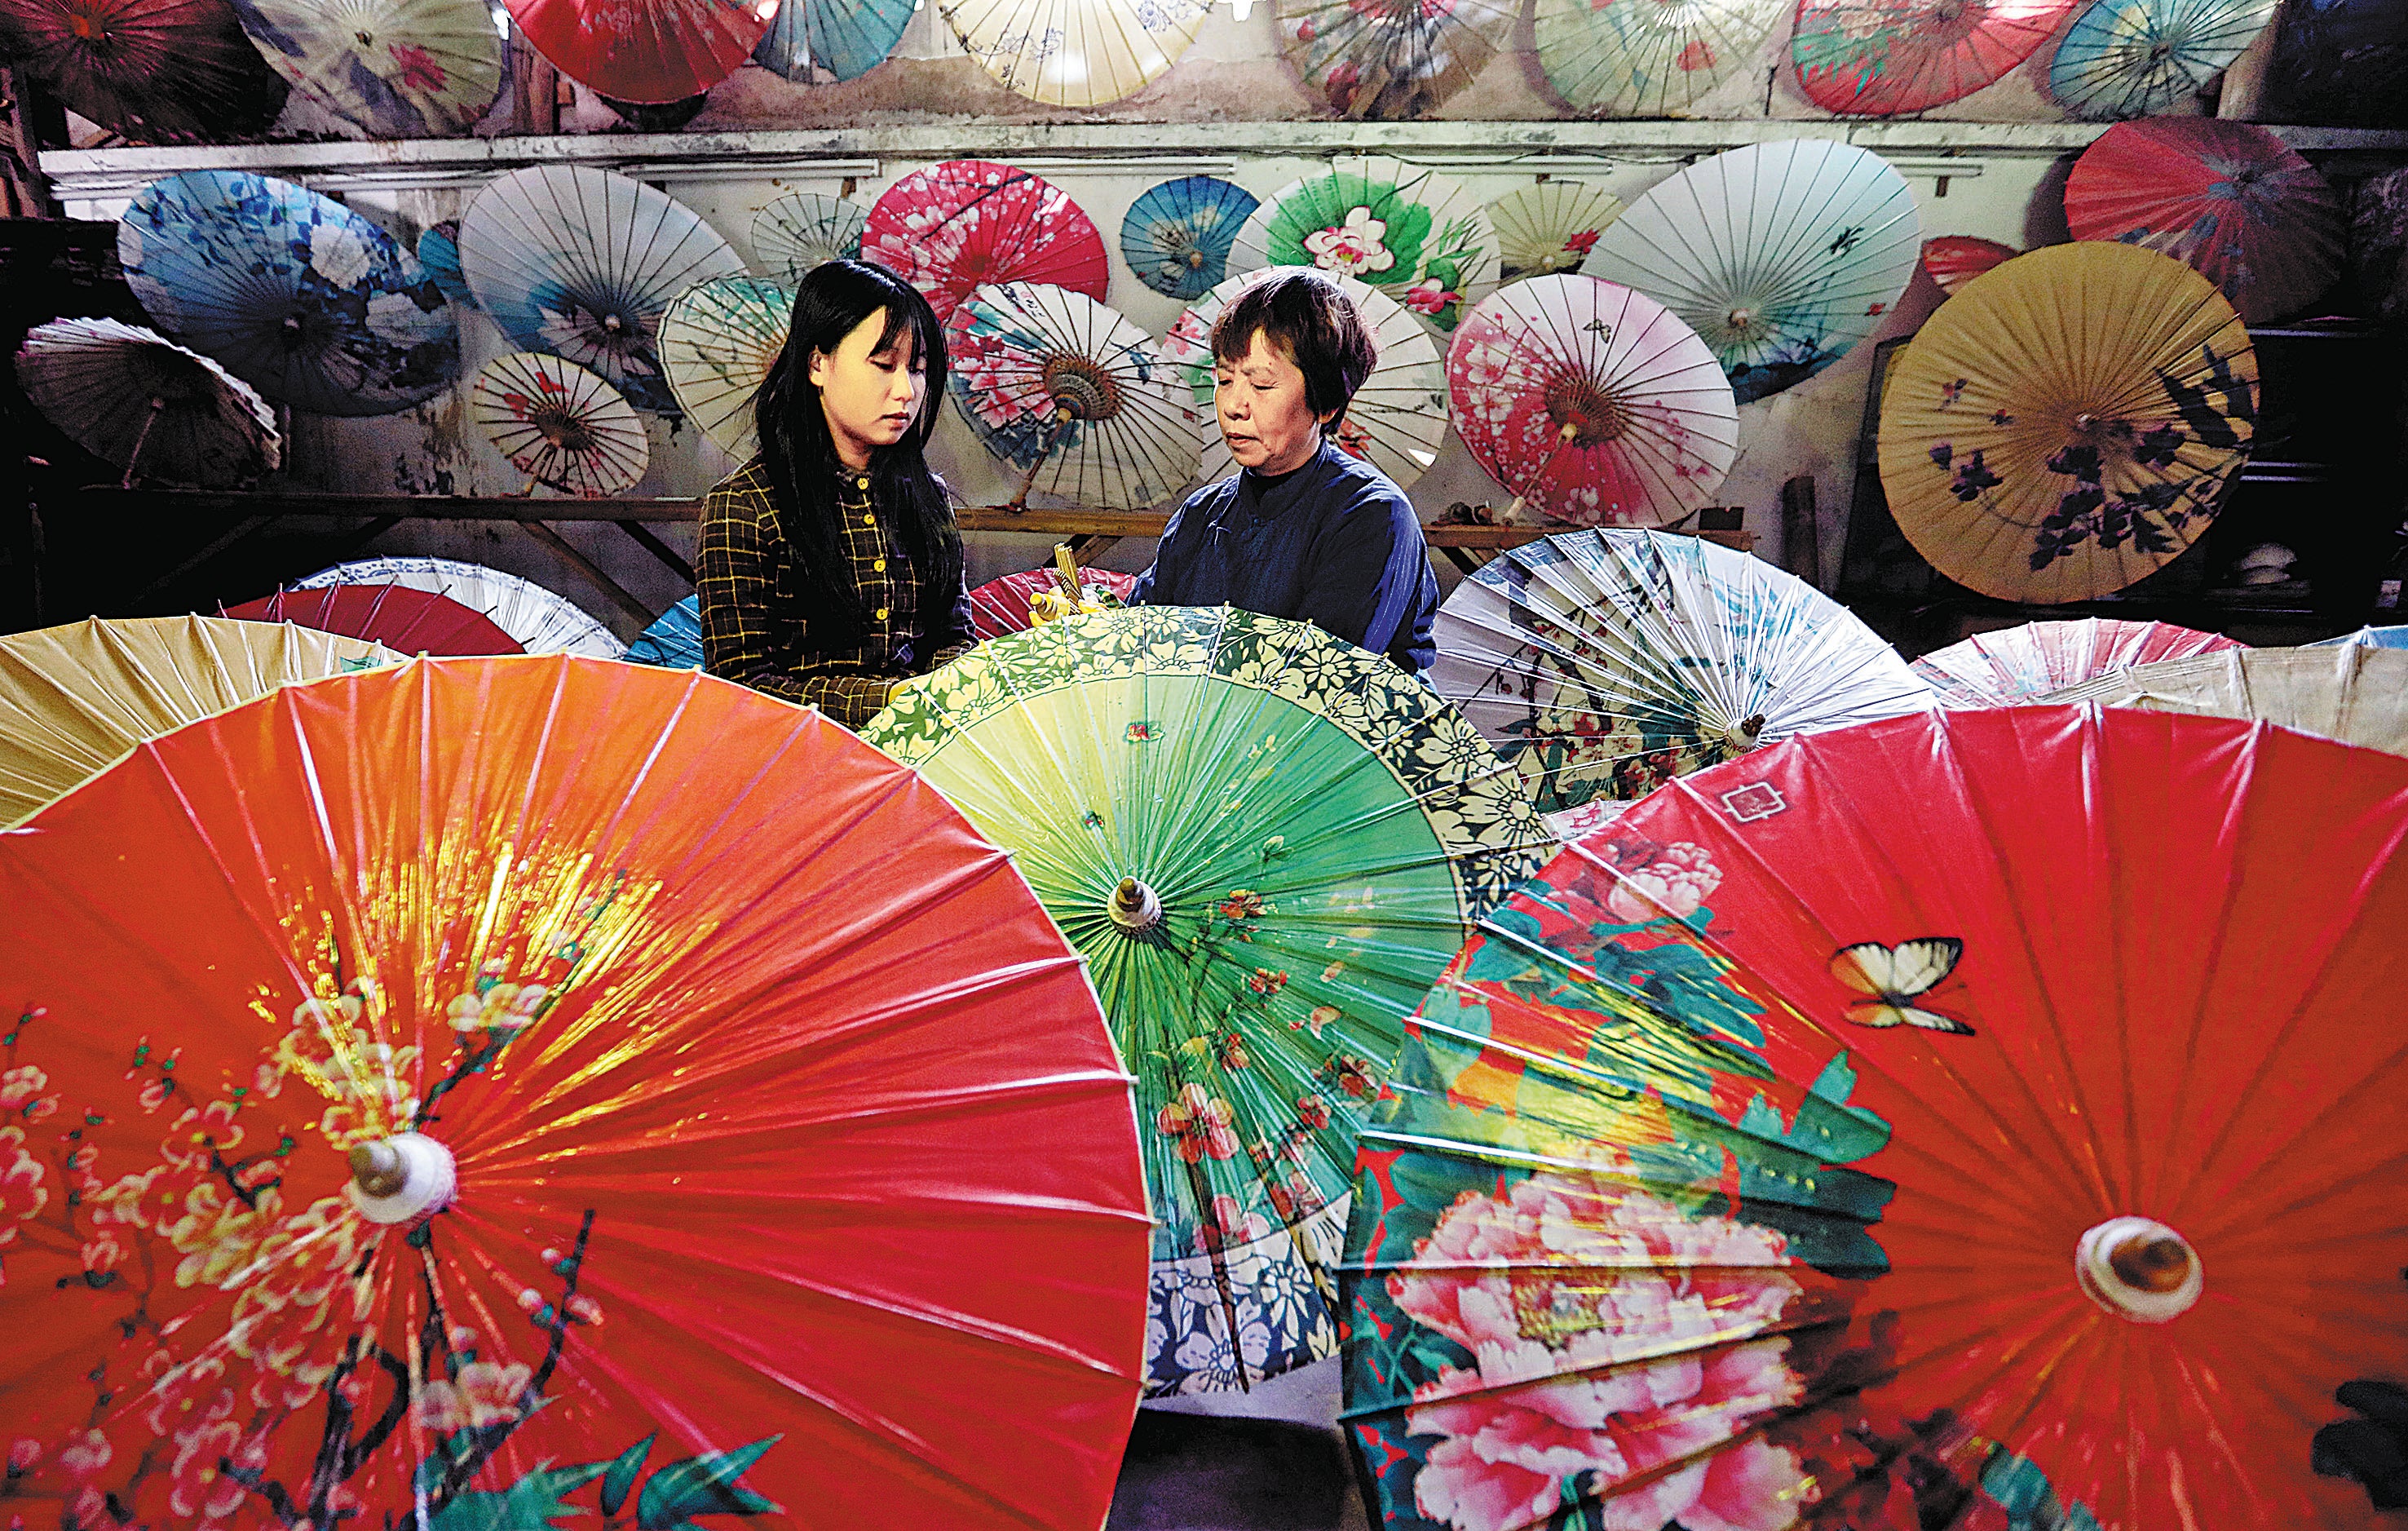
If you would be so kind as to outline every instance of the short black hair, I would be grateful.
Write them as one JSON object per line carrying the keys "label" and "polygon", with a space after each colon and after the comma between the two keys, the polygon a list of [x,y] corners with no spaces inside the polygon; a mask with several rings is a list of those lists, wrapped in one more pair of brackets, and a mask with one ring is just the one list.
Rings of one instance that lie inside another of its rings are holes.
{"label": "short black hair", "polygon": [[1250,352],[1255,334],[1261,333],[1303,373],[1308,408],[1317,416],[1332,412],[1324,430],[1334,430],[1343,420],[1346,408],[1377,362],[1377,350],[1354,302],[1332,282],[1311,270],[1299,270],[1264,280],[1246,288],[1217,316],[1211,336],[1211,351],[1217,364],[1235,365]]}

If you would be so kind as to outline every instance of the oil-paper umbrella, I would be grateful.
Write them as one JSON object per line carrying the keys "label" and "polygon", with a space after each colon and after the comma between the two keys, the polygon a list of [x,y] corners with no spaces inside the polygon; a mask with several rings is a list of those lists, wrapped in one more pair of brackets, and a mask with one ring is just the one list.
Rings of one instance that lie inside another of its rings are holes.
{"label": "oil-paper umbrella", "polygon": [[1924,241],[1920,260],[1923,270],[1944,295],[1952,295],[1974,278],[2013,257],[2019,252],[2000,242],[1969,236],[1938,236]]}
{"label": "oil-paper umbrella", "polygon": [[2276,0],[2095,0],[2073,21],[2053,59],[2049,80],[2051,94],[2069,111],[2085,118],[2136,118],[2166,112],[2190,101],[2211,79],[2224,71],[2266,26],[2276,9]]}
{"label": "oil-paper umbrella", "polygon": [[256,392],[209,359],[141,327],[104,318],[54,320],[30,330],[15,359],[16,378],[28,397],[53,424],[93,455],[122,468],[125,487],[139,480],[208,488],[245,487],[280,463],[281,441],[272,412]]}
{"label": "oil-paper umbrella", "polygon": [[1534,20],[1535,53],[1550,85],[1573,108],[1586,113],[1620,119],[1688,116],[1700,99],[1755,59],[1784,9],[1781,0],[1692,0],[1670,6],[1653,0],[1537,0]]}
{"label": "oil-paper umbrella", "polygon": [[[1670,785],[1574,848],[1490,917],[1422,1007],[1381,1117],[1366,1126],[1348,1242],[1346,1420],[1392,1531],[1554,1526],[2094,1528],[2180,1524],[2207,1506],[2245,1507],[2251,1523],[2331,1531],[2379,1524],[2384,1448],[2408,1366],[2408,1248],[2391,1169],[2408,1116],[2408,1054],[2384,1022],[2408,973],[2407,761],[2231,721],[2057,708],[1937,714],[1802,738]],[[2214,889],[2193,918],[2165,918],[2169,889]]]}
{"label": "oil-paper umbrella", "polygon": [[[1424,325],[1386,294],[1353,277],[1331,279],[1354,304],[1378,353],[1373,368],[1354,394],[1333,439],[1342,449],[1371,463],[1400,487],[1410,488],[1435,461],[1448,428],[1446,380],[1440,350]],[[1177,366],[1185,381],[1203,450],[1200,478],[1211,483],[1237,469],[1220,431],[1215,408],[1215,377],[1210,346],[1211,326],[1223,309],[1245,287],[1298,267],[1265,267],[1226,280],[1182,313],[1161,341],[1160,353]]]}
{"label": "oil-paper umbrella", "polygon": [[901,274],[927,297],[940,321],[949,319],[955,306],[980,285],[1018,282],[1059,286],[1102,301],[1109,287],[1110,267],[1101,237],[1085,213],[1060,188],[1028,172],[991,161],[956,159],[905,175],[879,197],[868,214],[861,243],[862,254]]}
{"label": "oil-paper umbrella", "polygon": [[227,0],[0,0],[0,51],[62,105],[102,126],[138,141],[219,141],[264,131],[287,103],[287,87],[252,49]]}
{"label": "oil-paper umbrella", "polygon": [[1924,110],[1963,97],[2005,77],[2051,38],[2078,0],[1799,0],[1790,53],[1801,86],[1815,105],[1843,115],[1885,115]]}
{"label": "oil-paper umbrella", "polygon": [[771,26],[752,54],[754,63],[793,81],[809,83],[823,79],[846,82],[866,73],[888,57],[915,10],[914,0],[786,0],[779,7]]}
{"label": "oil-paper umbrella", "polygon": [[1018,94],[1053,106],[1093,107],[1122,99],[1163,76],[1194,41],[1209,13],[1209,0],[939,0],[939,9],[971,57],[1000,84]]}
{"label": "oil-paper umbrella", "polygon": [[2094,598],[2122,588],[2169,562],[2204,533],[2255,435],[2257,364],[2246,332],[2231,307],[2201,276],[2177,261],[2124,244],[2075,243],[2029,252],[1976,279],[1935,312],[1890,370],[1878,436],[1881,482],[1901,531],[1943,575],[1997,599],[2055,602]]}
{"label": "oil-paper umbrella", "polygon": [[1148,607],[1070,617],[991,642],[931,676],[907,683],[862,736],[916,771],[1011,855],[1089,967],[1138,1087],[1141,1143],[1155,1225],[1146,1382],[1155,1394],[1232,1389],[1334,1352],[1326,1269],[1337,1257],[1354,1125],[1380,1091],[1403,1020],[1474,918],[1536,865],[1542,829],[1494,753],[1448,704],[1386,662],[1307,626],[1230,610]]}
{"label": "oil-paper umbrella", "polygon": [[487,656],[523,654],[523,646],[485,614],[441,593],[394,584],[328,585],[306,589],[280,589],[268,597],[221,609],[222,616],[260,623],[288,623],[342,636],[365,639],[404,655]]}
{"label": "oil-paper umbrella", "polygon": [[1282,46],[1310,92],[1340,117],[1394,119],[1419,116],[1436,108],[1470,83],[1496,54],[1510,48],[1519,0],[1277,0]]}
{"label": "oil-paper umbrella", "polygon": [[552,355],[511,352],[480,368],[470,394],[470,416],[509,461],[536,483],[585,498],[620,494],[641,481],[649,465],[649,440],[641,420],[622,396],[597,374]]}
{"label": "oil-paper umbrella", "polygon": [[2293,314],[2325,294],[2342,273],[2344,223],[2341,199],[2322,175],[2270,131],[2252,123],[2204,118],[2159,118],[2114,125],[2082,153],[2069,177],[2064,195],[2068,224],[2075,238],[2139,245],[2185,261],[2217,285],[2247,323],[2262,323]]}
{"label": "oil-paper umbrella", "polygon": [[2408,650],[2408,626],[2366,626],[2351,633],[2320,642],[2310,646],[2367,646]]}
{"label": "oil-paper umbrella", "polygon": [[745,63],[764,38],[780,7],[773,0],[503,0],[523,37],[559,71],[605,96],[638,104],[676,104],[703,94]]}
{"label": "oil-paper umbrella", "polygon": [[458,219],[445,219],[421,231],[414,252],[424,272],[454,305],[472,309],[478,305],[461,267],[458,246]]}
{"label": "oil-paper umbrella", "polygon": [[[1034,627],[1033,599],[1043,593],[1062,594],[1065,588],[1051,568],[1008,573],[969,591],[973,634],[981,643]],[[1136,575],[1111,571],[1082,568],[1077,573],[1081,598],[1101,608],[1125,605],[1136,581]]]}
{"label": "oil-paper umbrella", "polygon": [[1506,281],[1576,269],[1594,247],[1603,228],[1621,213],[1622,200],[1594,185],[1578,181],[1549,179],[1508,194],[1488,205],[1486,209],[1498,241],[1500,277]]}
{"label": "oil-paper umbrella", "polygon": [[1741,404],[1779,392],[1818,372],[1872,332],[1912,278],[1920,245],[1914,194],[1893,167],[1869,151],[1828,140],[1793,139],[1746,147],[1712,156],[1656,185],[1605,229],[1581,270],[1653,296],[1698,332],[1721,359]]}
{"label": "oil-paper umbrella", "polygon": [[656,352],[660,315],[676,296],[695,282],[744,273],[743,264],[731,246],[692,209],[644,182],[586,166],[539,166],[510,172],[488,183],[471,201],[459,227],[460,264],[479,301],[517,346],[558,355],[598,372],[640,409],[672,414],[677,407]]}
{"label": "oil-paper umbrella", "polygon": [[793,284],[750,276],[713,279],[689,287],[664,312],[659,325],[658,354],[680,407],[716,444],[740,463],[757,450],[754,404],[786,339],[796,293]]}
{"label": "oil-paper umbrella", "polygon": [[88,621],[0,637],[0,826],[12,825],[80,785],[139,744],[290,683],[347,673],[401,658],[378,644],[294,626],[190,615]]}
{"label": "oil-paper umbrella", "polygon": [[2334,648],[2230,650],[2155,662],[2060,688],[2039,700],[2057,702],[2097,701],[2106,706],[2206,715],[2269,723],[2408,757],[2408,653],[2377,645],[2344,645]]}
{"label": "oil-paper umbrella", "polygon": [[751,238],[755,258],[781,282],[793,287],[813,267],[829,260],[858,258],[867,210],[852,201],[813,193],[795,193],[778,198],[763,207],[751,226]]}
{"label": "oil-paper umbrella", "polygon": [[1218,178],[1197,175],[1165,181],[1148,189],[1131,206],[1122,224],[1119,247],[1124,260],[1139,280],[1156,292],[1183,300],[1198,298],[1225,278],[1230,250],[1238,232],[1260,203],[1250,192]]}
{"label": "oil-paper umbrella", "polygon": [[399,556],[354,560],[326,568],[298,582],[297,590],[347,586],[397,586],[438,594],[492,620],[520,649],[531,654],[564,653],[615,659],[624,649],[605,626],[565,597],[523,578],[477,564],[437,557]]}
{"label": "oil-paper umbrella", "polygon": [[1780,739],[1930,708],[1937,699],[1892,649],[1843,606],[1767,562],[1698,539],[1643,530],[1565,532],[1504,553],[1454,591],[1439,614],[1431,684],[1507,755],[1544,812],[1561,812],[1600,798],[1637,799],[1669,778],[1720,762]]}
{"label": "oil-paper umbrella", "polygon": [[1303,266],[1362,281],[1406,306],[1440,335],[1450,334],[1466,311],[1494,288],[1498,280],[1498,238],[1484,210],[1452,178],[1393,159],[1375,157],[1334,160],[1327,171],[1300,179],[1279,191],[1250,216],[1233,247],[1231,265],[1241,271],[1266,266]]}
{"label": "oil-paper umbrella", "polygon": [[1083,294],[1034,282],[981,287],[955,309],[947,325],[951,389],[962,412],[992,453],[1025,473],[1013,507],[1034,490],[1063,497],[1085,506],[1130,510],[1163,504],[1193,479],[1197,461],[1196,429],[1179,376],[1143,328]]}
{"label": "oil-paper umbrella", "polygon": [[461,358],[456,325],[446,297],[409,253],[364,216],[293,183],[238,171],[201,170],[175,174],[147,185],[119,218],[118,251],[127,282],[162,333],[214,359],[270,399],[321,414],[357,416],[391,413],[420,402],[447,388]]}
{"label": "oil-paper umbrella", "polygon": [[261,55],[302,94],[375,138],[446,137],[467,133],[485,113],[499,93],[503,76],[503,42],[482,0],[232,0],[243,26]]}
{"label": "oil-paper umbrella", "polygon": [[675,669],[700,669],[705,662],[699,611],[699,595],[683,598],[665,612],[630,644],[624,657],[628,662]]}
{"label": "oil-paper umbrella", "polygon": [[580,659],[422,661],[285,690],[156,742],[7,838],[0,860],[13,1021],[6,1031],[9,1351],[0,1365],[0,1423],[17,1442],[18,1493],[153,1525],[295,1520],[501,1526],[522,1514],[678,1524],[1095,1527],[1105,1513],[1139,1390],[1147,1234],[1129,1089],[1082,969],[1008,859],[909,773],[818,715],[709,677]]}
{"label": "oil-paper umbrella", "polygon": [[2266,78],[2265,108],[2274,121],[2397,128],[2402,101],[2408,99],[2408,38],[2389,0],[2299,0],[2283,7],[2275,26],[2273,51]]}
{"label": "oil-paper umbrella", "polygon": [[2202,632],[2167,623],[2086,618],[2035,622],[1975,635],[1916,658],[1912,669],[1936,690],[1943,706],[1982,707],[2019,704],[2071,685],[2163,660],[2246,646],[2222,634]]}
{"label": "oil-paper umbrella", "polygon": [[1517,281],[1484,300],[1463,322],[1449,347],[1447,372],[1456,427],[1476,461],[1516,499],[1554,520],[1581,526],[1670,524],[1701,505],[1723,481],[1736,455],[1738,429],[1733,394],[1718,360],[1691,329],[1656,302],[1626,287],[1575,273]]}

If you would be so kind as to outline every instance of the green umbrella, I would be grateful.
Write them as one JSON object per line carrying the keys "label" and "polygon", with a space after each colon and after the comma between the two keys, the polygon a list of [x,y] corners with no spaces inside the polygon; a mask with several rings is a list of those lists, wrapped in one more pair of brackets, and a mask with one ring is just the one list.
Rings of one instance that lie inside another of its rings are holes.
{"label": "green umbrella", "polygon": [[1086,958],[1136,1086],[1156,1234],[1148,1343],[1149,1392],[1157,1394],[1232,1388],[1335,1351],[1330,1267],[1340,1254],[1355,1126],[1383,1088],[1408,1018],[1478,917],[1540,864],[1547,833],[1502,761],[1455,707],[1385,661],[1307,625],[1226,609],[1149,607],[1075,617],[995,641],[933,675],[905,685],[862,735],[928,779],[1014,859],[1066,934]]}

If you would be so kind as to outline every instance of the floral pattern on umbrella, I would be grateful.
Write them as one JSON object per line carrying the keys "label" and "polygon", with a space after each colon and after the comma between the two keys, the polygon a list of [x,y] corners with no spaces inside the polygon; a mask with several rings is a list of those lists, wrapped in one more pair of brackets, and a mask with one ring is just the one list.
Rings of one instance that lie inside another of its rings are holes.
{"label": "floral pattern on umbrella", "polygon": [[2004,78],[2049,39],[2078,0],[1799,0],[1791,53],[1799,82],[1810,99],[1831,112],[1853,115],[1887,115],[1923,110],[1958,99]]}
{"label": "floral pattern on umbrella", "polygon": [[482,117],[500,91],[503,73],[503,41],[481,0],[232,0],[244,28],[265,59],[306,96],[375,138],[446,137],[466,133]]}
{"label": "floral pattern on umbrella", "polygon": [[1507,49],[1519,7],[1505,0],[1278,0],[1282,47],[1310,90],[1340,117],[1386,119],[1420,116],[1433,110],[1469,85],[1496,54]]}
{"label": "floral pattern on umbrella", "polygon": [[1016,282],[1051,284],[1102,301],[1110,284],[1110,267],[1101,237],[1087,215],[1064,191],[1032,173],[995,162],[957,159],[906,175],[882,194],[871,209],[861,239],[862,255],[890,267],[922,291],[942,323],[977,286]]}
{"label": "floral pattern on umbrella", "polygon": [[1294,181],[1258,208],[1243,226],[1234,246],[1232,264],[1242,270],[1267,266],[1304,266],[1364,282],[1399,302],[1440,334],[1450,334],[1466,311],[1495,287],[1498,278],[1498,239],[1484,211],[1450,178],[1388,158],[1336,160],[1328,172]]}
{"label": "floral pattern on umbrella", "polygon": [[1536,0],[1533,28],[1535,52],[1550,84],[1576,110],[1612,118],[1682,117],[1691,115],[1702,98],[1754,61],[1784,9],[1781,0],[1695,0],[1670,6],[1655,0]]}

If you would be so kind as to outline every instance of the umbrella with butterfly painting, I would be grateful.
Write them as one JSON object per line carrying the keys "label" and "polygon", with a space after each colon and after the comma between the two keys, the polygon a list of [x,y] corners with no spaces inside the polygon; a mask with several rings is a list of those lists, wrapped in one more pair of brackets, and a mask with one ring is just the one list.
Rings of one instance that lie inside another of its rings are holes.
{"label": "umbrella with butterfly painting", "polygon": [[[2228,720],[2059,707],[1928,714],[1797,739],[1672,783],[1561,855],[1490,916],[1420,1007],[1389,1094],[1363,1130],[1348,1241],[1345,1419],[1389,1531],[1604,1526],[2000,1531],[2184,1524],[2195,1506],[2249,1506],[2253,1524],[2337,1531],[2382,1524],[2408,1351],[2408,1234],[2395,1215],[2408,1059],[2385,1018],[2407,975],[2407,761]],[[2166,913],[2190,888],[2207,892],[2180,920]]]}
{"label": "umbrella with butterfly painting", "polygon": [[2084,618],[2034,622],[1976,635],[1925,655],[1914,662],[1914,671],[1932,685],[1946,707],[2008,705],[2070,686],[2154,662],[2244,646],[2230,638],[2167,623]]}

